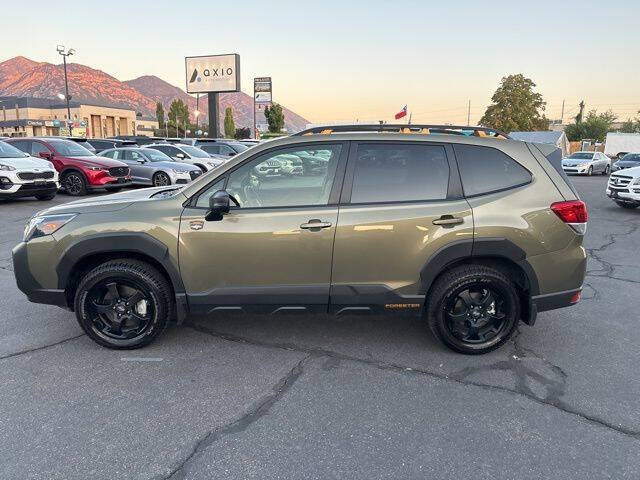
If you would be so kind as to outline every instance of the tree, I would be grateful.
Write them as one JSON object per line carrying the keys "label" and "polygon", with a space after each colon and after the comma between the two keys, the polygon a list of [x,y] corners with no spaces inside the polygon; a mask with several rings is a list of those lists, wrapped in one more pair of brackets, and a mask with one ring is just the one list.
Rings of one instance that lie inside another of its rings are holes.
{"label": "tree", "polygon": [[480,125],[501,130],[507,133],[514,131],[524,131],[547,130],[549,122],[543,113],[546,105],[541,95],[533,90],[536,85],[532,80],[520,74],[503,77],[499,86],[492,97],[492,104],[488,107],[480,121]]}
{"label": "tree", "polygon": [[[640,117],[636,117],[635,121],[630,118],[625,121],[620,127],[619,131],[623,133],[640,133]],[[640,114],[640,110],[638,113]]]}
{"label": "tree", "polygon": [[279,133],[283,129],[285,121],[283,110],[282,111],[282,106],[275,102],[269,107],[265,107],[264,114],[268,124],[268,129],[270,133]]}
{"label": "tree", "polygon": [[156,116],[159,126],[160,129],[164,128],[164,110],[163,106],[161,102],[157,102],[156,107]]}
{"label": "tree", "polygon": [[596,110],[591,110],[581,122],[576,116],[576,123],[569,125],[565,128],[565,133],[569,141],[579,141],[583,139],[593,139],[600,142],[605,140],[607,132],[612,131],[612,126],[617,117],[611,110],[598,114]]}
{"label": "tree", "polygon": [[251,132],[249,128],[247,127],[243,127],[241,128],[237,128],[235,131],[234,138],[239,140],[243,139],[247,139],[251,137]]}
{"label": "tree", "polygon": [[232,108],[228,106],[225,110],[224,127],[225,137],[229,138],[233,138],[236,131],[235,125],[233,117]]}
{"label": "tree", "polygon": [[184,129],[188,122],[189,117],[189,113],[188,106],[180,99],[176,99],[172,101],[168,114],[169,121],[173,124],[176,129],[176,134],[179,135],[179,129],[180,125]]}

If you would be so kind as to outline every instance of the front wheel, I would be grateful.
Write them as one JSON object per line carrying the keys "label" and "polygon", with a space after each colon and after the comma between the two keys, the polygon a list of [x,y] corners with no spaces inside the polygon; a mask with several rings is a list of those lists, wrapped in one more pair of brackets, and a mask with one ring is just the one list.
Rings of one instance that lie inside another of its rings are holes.
{"label": "front wheel", "polygon": [[171,185],[171,180],[168,175],[164,172],[158,172],[153,175],[152,182],[155,187],[167,186]]}
{"label": "front wheel", "polygon": [[503,273],[493,268],[479,265],[464,265],[453,269],[440,277],[434,285],[428,298],[427,321],[432,333],[449,348],[457,352],[468,354],[483,354],[500,347],[511,337],[517,325],[520,313],[520,304],[518,294],[514,286]]}
{"label": "front wheel", "polygon": [[602,174],[604,175],[608,175],[610,172],[610,165],[607,165],[605,168],[605,169]]}
{"label": "front wheel", "polygon": [[165,330],[172,310],[171,289],[165,277],[155,268],[144,262],[127,259],[120,259],[103,263],[87,273],[81,280],[76,291],[74,304],[77,320],[87,335],[98,344],[113,349],[136,349],[149,344]]}
{"label": "front wheel", "polygon": [[593,174],[593,166],[589,166],[587,174],[588,176],[592,176]]}
{"label": "front wheel", "polygon": [[64,174],[61,184],[64,186],[65,191],[72,196],[82,196],[87,194],[87,182],[83,174],[79,172],[74,171]]}

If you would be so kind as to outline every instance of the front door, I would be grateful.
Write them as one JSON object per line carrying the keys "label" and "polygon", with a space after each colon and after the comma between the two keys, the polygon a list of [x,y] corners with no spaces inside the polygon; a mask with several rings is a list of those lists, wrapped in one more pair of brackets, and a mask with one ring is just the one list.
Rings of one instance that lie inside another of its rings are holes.
{"label": "front door", "polygon": [[435,254],[444,246],[455,244],[470,256],[473,239],[473,220],[471,208],[463,197],[451,146],[416,141],[410,142],[373,142],[353,143],[344,185],[334,248],[331,305],[335,313],[382,311],[417,312],[423,306],[425,293],[421,287],[421,278]]}
{"label": "front door", "polygon": [[[338,213],[337,201],[346,159],[346,146],[340,142],[303,144],[293,147],[277,148],[249,159],[202,190],[184,210],[181,221],[179,252],[181,274],[184,280],[191,312],[202,313],[224,310],[242,310],[276,312],[317,310],[326,311],[329,297],[332,252]],[[223,188],[239,202],[222,219],[207,221],[206,216],[210,196]],[[316,155],[323,160],[323,167],[312,171],[303,169],[302,155]]]}
{"label": "front door", "polygon": [[148,176],[149,167],[146,165],[147,159],[141,154],[134,150],[123,149],[121,151],[123,156],[120,160],[127,164],[129,167],[133,183],[150,183]]}

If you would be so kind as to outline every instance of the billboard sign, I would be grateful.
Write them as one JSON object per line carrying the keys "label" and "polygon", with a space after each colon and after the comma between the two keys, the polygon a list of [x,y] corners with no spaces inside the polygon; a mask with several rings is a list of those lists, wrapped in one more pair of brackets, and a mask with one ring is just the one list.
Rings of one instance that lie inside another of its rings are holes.
{"label": "billboard sign", "polygon": [[185,57],[186,87],[187,93],[201,93],[236,92],[240,90],[240,58],[238,54],[229,54],[227,55],[220,55],[189,57]]}
{"label": "billboard sign", "polygon": [[272,97],[271,92],[255,92],[254,97],[255,103],[259,104],[266,103],[271,103],[272,99]]}

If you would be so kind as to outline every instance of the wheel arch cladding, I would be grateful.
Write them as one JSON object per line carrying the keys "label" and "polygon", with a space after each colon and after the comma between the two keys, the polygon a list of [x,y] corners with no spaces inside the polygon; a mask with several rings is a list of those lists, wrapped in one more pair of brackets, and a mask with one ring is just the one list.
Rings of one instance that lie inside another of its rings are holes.
{"label": "wheel arch cladding", "polygon": [[538,295],[539,287],[537,275],[527,260],[525,252],[514,243],[504,238],[486,238],[473,240],[469,239],[457,241],[449,244],[436,251],[428,260],[421,270],[420,275],[420,293],[427,295],[436,279],[444,272],[455,266],[465,263],[479,263],[500,268],[510,275],[523,290],[528,291],[529,296]]}
{"label": "wheel arch cladding", "polygon": [[155,238],[145,233],[114,232],[110,233],[93,235],[85,237],[72,244],[64,251],[56,268],[58,279],[58,287],[66,290],[77,266],[90,257],[103,255],[112,258],[120,253],[124,256],[132,254],[141,259],[147,258],[152,260],[161,271],[166,273],[176,295],[184,294],[185,290],[178,270],[171,260],[168,247]]}

